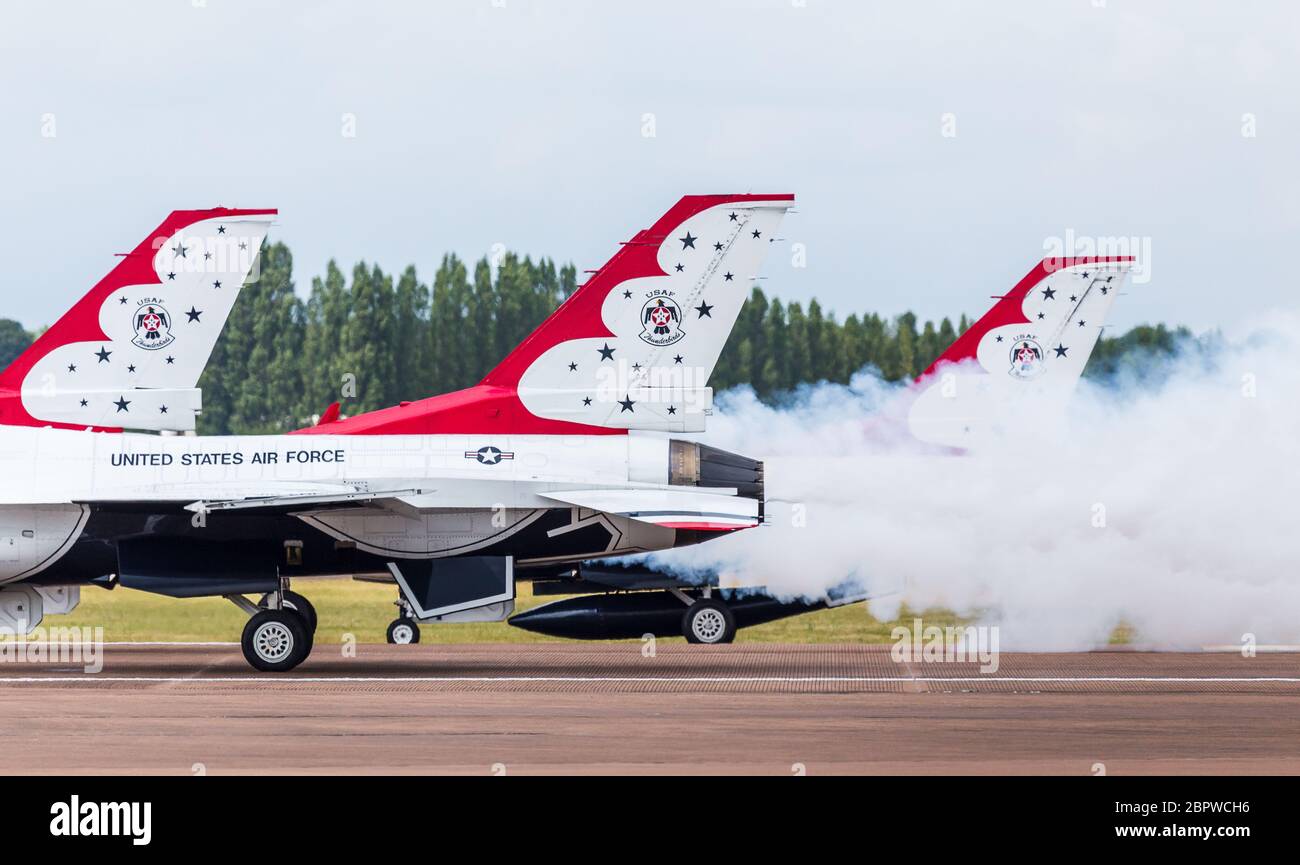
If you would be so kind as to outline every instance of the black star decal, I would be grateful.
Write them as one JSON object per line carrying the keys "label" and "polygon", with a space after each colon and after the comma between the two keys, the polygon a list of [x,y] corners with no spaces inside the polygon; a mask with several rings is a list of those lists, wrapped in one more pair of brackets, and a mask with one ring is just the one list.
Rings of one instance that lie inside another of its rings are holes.
{"label": "black star decal", "polygon": [[127,367],[129,373],[133,373],[137,370],[136,369],[135,365],[132,364]]}
{"label": "black star decal", "polygon": [[173,251],[174,255],[178,255],[183,258],[187,257],[188,249],[178,244],[176,247],[173,247]]}
{"label": "black star decal", "polygon": [[715,242],[714,247],[715,251],[721,251],[723,248],[723,244],[720,242]]}
{"label": "black star decal", "polygon": [[198,311],[193,305],[190,311],[185,313],[188,317],[188,323],[191,323],[200,321],[200,316],[202,315],[202,311]]}
{"label": "black star decal", "polygon": [[215,280],[213,284],[213,288],[216,289],[220,289],[222,284],[219,280]]}
{"label": "black star decal", "polygon": [[119,301],[120,305],[124,305],[128,302],[127,298],[124,296],[120,298],[119,297]]}
{"label": "black star decal", "polygon": [[570,362],[569,366],[568,367],[569,371],[576,371],[577,369],[577,364],[574,362]]}
{"label": "black star decal", "polygon": [[1101,291],[1103,295],[1107,295],[1109,290],[1109,286],[1101,286]]}
{"label": "black star decal", "polygon": [[100,351],[95,353],[98,358],[98,363],[108,362],[112,352],[107,351],[102,345]]}
{"label": "black star decal", "polygon": [[677,410],[674,406],[669,406],[667,410],[668,414],[675,415]]}
{"label": "black star decal", "polygon": [[174,364],[175,359],[174,356],[169,356],[166,358],[166,362],[169,366],[170,365]]}
{"label": "black star decal", "polygon": [[601,355],[601,360],[612,360],[613,354],[616,349],[610,347],[607,342],[606,342],[603,348],[597,350]]}
{"label": "black star decal", "polygon": [[1054,350],[1058,358],[1066,356],[1068,351],[1068,347],[1064,347],[1063,344],[1058,343],[1058,346]]}
{"label": "black star decal", "polygon": [[701,305],[694,308],[698,314],[697,320],[706,317],[711,317],[711,310],[713,307],[702,301]]}
{"label": "black star decal", "polygon": [[694,243],[697,238],[691,235],[689,231],[688,231],[687,235],[683,238],[678,239],[683,243],[683,250],[687,248],[695,248]]}
{"label": "black star decal", "polygon": [[1041,312],[1040,311],[1037,315],[1038,319],[1042,320],[1043,319],[1045,318],[1045,313]]}
{"label": "black star decal", "polygon": [[129,412],[128,407],[131,401],[127,401],[121,396],[119,400],[114,403],[117,407],[117,412]]}
{"label": "black star decal", "polygon": [[678,263],[675,267],[676,272],[680,272],[679,273],[684,271],[684,265],[680,263]]}
{"label": "black star decal", "polygon": [[633,408],[634,404],[629,395],[625,400],[619,401],[621,408],[620,413],[627,412],[634,412]]}
{"label": "black star decal", "polygon": [[1086,279],[1090,277],[1088,272],[1084,272],[1081,274],[1082,278]]}
{"label": "black star decal", "polygon": [[760,238],[761,237],[761,233],[759,230],[755,229],[752,233],[752,237],[756,239]]}
{"label": "black star decal", "polygon": [[1082,320],[1080,320],[1078,324],[1079,327],[1083,327],[1086,325],[1086,321]]}
{"label": "black star decal", "polygon": [[724,276],[725,281],[733,281],[733,275],[731,272],[727,272]]}
{"label": "black star decal", "polygon": [[675,364],[682,364],[684,359],[680,354],[674,357]]}
{"label": "black star decal", "polygon": [[85,399],[81,399],[80,402],[80,407],[87,407],[89,402]]}
{"label": "black star decal", "polygon": [[634,363],[632,367],[633,371],[639,371],[642,367],[642,365],[638,363]]}
{"label": "black star decal", "polygon": [[77,370],[77,366],[74,364],[70,364],[68,367],[68,371],[71,373],[75,373]]}
{"label": "black star decal", "polygon": [[204,258],[205,260],[209,260],[212,255],[209,251],[204,253]]}
{"label": "black star decal", "polygon": [[738,221],[738,214],[734,212],[733,212],[729,214],[730,221]]}
{"label": "black star decal", "polygon": [[174,280],[175,278],[175,273],[170,271],[167,275],[168,280]]}
{"label": "black star decal", "polygon": [[219,226],[218,231],[219,234],[225,234],[226,230],[224,226]]}
{"label": "black star decal", "polygon": [[623,294],[624,298],[628,299],[632,297],[632,292],[629,290],[625,290]]}
{"label": "black star decal", "polygon": [[1055,294],[1055,290],[1049,287],[1043,290],[1043,294],[1045,299],[1054,299]]}
{"label": "black star decal", "polygon": [[589,397],[585,398],[584,398],[583,402],[584,406],[590,406],[592,403],[592,399]]}
{"label": "black star decal", "polygon": [[164,405],[160,407],[160,413],[164,414],[168,414],[168,410],[167,406]]}
{"label": "black star decal", "polygon": [[1003,336],[999,335],[1000,336],[997,336],[995,341],[999,343],[1003,342],[1004,340]]}

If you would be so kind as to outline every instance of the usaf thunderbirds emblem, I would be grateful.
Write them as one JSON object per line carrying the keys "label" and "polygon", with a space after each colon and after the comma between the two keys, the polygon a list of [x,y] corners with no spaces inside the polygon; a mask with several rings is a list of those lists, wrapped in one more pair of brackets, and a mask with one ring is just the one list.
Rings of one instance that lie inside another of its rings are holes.
{"label": "usaf thunderbirds emblem", "polygon": [[171,317],[162,306],[156,303],[143,302],[134,314],[134,326],[135,336],[131,342],[138,347],[147,350],[156,350],[164,348],[172,344],[176,338],[170,333]]}
{"label": "usaf thunderbirds emblem", "polygon": [[1034,379],[1044,371],[1043,356],[1043,351],[1040,344],[1035,339],[1025,336],[1019,336],[1013,342],[1010,357],[1011,365],[1009,373],[1012,377],[1024,380]]}
{"label": "usaf thunderbirds emblem", "polygon": [[493,446],[486,446],[474,451],[466,451],[463,456],[467,459],[476,459],[479,463],[487,465],[494,465],[498,464],[503,460],[513,460],[515,456],[513,452],[505,452]]}
{"label": "usaf thunderbirds emblem", "polygon": [[639,335],[642,340],[652,345],[663,346],[674,344],[685,336],[682,326],[682,317],[678,305],[672,298],[670,292],[657,292],[644,304],[641,317],[644,331]]}

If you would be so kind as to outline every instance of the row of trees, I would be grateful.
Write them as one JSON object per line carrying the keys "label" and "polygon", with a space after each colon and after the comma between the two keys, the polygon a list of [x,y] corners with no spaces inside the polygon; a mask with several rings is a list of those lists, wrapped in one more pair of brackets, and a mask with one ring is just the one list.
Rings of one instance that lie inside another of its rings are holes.
{"label": "row of trees", "polygon": [[[314,278],[306,300],[295,289],[292,254],[279,242],[264,250],[260,281],[244,288],[200,384],[205,400],[199,428],[204,434],[276,433],[306,425],[336,399],[350,415],[473,385],[577,287],[575,267],[506,254],[495,269],[483,258],[471,267],[454,255],[445,256],[430,285],[420,281],[413,267],[395,276],[362,261],[347,275],[331,261],[323,277]],[[748,382],[763,399],[774,399],[803,382],[847,382],[856,371],[871,365],[890,381],[917,375],[969,325],[966,319],[921,323],[909,312],[890,320],[875,314],[851,314],[841,322],[817,303],[781,302],[755,287],[722,354],[712,384],[718,391]],[[1172,353],[1178,339],[1187,334],[1159,328],[1137,328],[1120,338],[1101,341],[1088,368],[1109,375],[1127,368],[1125,357],[1152,352]],[[14,322],[0,319],[0,363],[8,364],[32,339]]]}

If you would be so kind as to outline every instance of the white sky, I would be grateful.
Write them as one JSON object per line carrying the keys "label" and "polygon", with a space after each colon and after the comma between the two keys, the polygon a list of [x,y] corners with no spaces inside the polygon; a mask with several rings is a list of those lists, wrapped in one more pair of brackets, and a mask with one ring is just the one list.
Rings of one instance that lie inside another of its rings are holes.
{"label": "white sky", "polygon": [[[957,2],[834,0],[661,0],[651,3],[506,0],[275,2],[244,0],[106,0],[62,3],[7,2],[0,16],[0,154],[4,203],[2,315],[35,326],[54,320],[172,209],[223,205],[282,209],[273,237],[291,245],[302,292],[331,256],[348,265],[361,257],[394,271],[414,262],[427,280],[445,250],[476,259],[497,244],[593,269],[682,195],[693,192],[795,192],[801,204],[781,233],[807,247],[808,267],[791,268],[789,250],[775,249],[763,287],[786,299],[817,297],[837,312],[914,310],[923,317],[980,313],[1042,256],[1046,239],[1066,234],[1150,238],[1151,278],[1115,307],[1115,326],[1162,320],[1206,328],[1296,304],[1288,257],[1299,238],[1300,6],[1294,3],[1091,0]],[[341,136],[343,113],[356,115],[356,138]],[[943,114],[956,115],[956,137],[940,134]],[[42,137],[42,114],[54,114],[56,138]],[[655,114],[656,137],[641,135],[646,113]],[[1255,115],[1256,137],[1241,135],[1246,113]]]}

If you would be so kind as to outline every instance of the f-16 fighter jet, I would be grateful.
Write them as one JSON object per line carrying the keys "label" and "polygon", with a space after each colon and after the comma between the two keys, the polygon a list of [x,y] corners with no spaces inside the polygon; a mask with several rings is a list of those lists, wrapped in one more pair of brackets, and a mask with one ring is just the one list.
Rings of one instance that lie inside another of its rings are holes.
{"label": "f-16 fighter jet", "polygon": [[[290,671],[309,655],[316,623],[311,604],[288,588],[296,577],[387,574],[397,582],[412,616],[422,621],[497,620],[513,612],[515,581],[592,559],[672,548],[760,524],[763,510],[763,467],[760,461],[660,434],[702,431],[713,400],[707,381],[793,195],[687,196],[631,240],[475,387],[321,425],[286,436],[162,436],[103,431],[189,429],[170,417],[179,412],[190,424],[199,404],[191,383],[165,377],[165,367],[182,362],[187,330],[243,280],[194,270],[183,295],[169,293],[207,249],[199,239],[236,233],[255,250],[271,211],[219,211],[168,221],[70,314],[4,374],[6,423],[0,435],[0,612],[27,628],[40,622],[29,591],[39,586],[116,585],[175,597],[226,596],[250,614],[241,640],[246,660],[259,671]],[[735,632],[730,609],[707,591],[680,595],[682,633],[714,642]],[[104,372],[111,365],[159,373],[146,388],[127,389]],[[34,393],[46,374],[56,376],[47,397]],[[98,378],[65,380],[87,370]]]}

